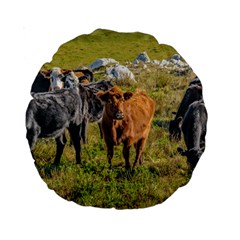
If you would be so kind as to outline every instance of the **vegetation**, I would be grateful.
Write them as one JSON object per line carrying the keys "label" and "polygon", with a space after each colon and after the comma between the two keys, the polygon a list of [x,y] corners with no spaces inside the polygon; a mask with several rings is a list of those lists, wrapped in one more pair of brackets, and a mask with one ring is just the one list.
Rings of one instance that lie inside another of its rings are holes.
{"label": "vegetation", "polygon": [[128,61],[132,62],[137,56],[141,51],[146,51],[151,59],[156,59],[160,60],[165,59],[169,59],[176,51],[175,49],[167,45],[162,44],[158,44],[157,40],[153,36],[137,32],[133,33],[120,33],[112,31],[106,30],[98,29],[92,33],[88,35],[81,35],[70,41],[60,46],[59,50],[54,55],[52,61],[49,63],[44,64],[43,68],[48,69],[57,66],[64,68],[68,68],[72,69],[84,66],[87,66],[99,58],[112,58],[116,60],[120,63],[124,63]]}
{"label": "vegetation", "polygon": [[[156,102],[156,111],[149,137],[145,148],[143,165],[135,168],[134,172],[129,172],[124,169],[125,162],[122,156],[122,145],[116,147],[113,159],[113,169],[108,168],[105,143],[100,137],[97,123],[90,124],[88,131],[88,143],[82,146],[82,165],[76,165],[73,147],[68,143],[65,148],[59,167],[52,165],[55,154],[55,141],[51,139],[39,139],[36,145],[34,153],[36,159],[35,163],[40,175],[47,185],[63,198],[85,206],[123,209],[128,208],[142,208],[161,203],[174,193],[178,188],[187,184],[191,177],[186,159],[177,153],[177,147],[185,147],[183,141],[179,143],[169,141],[167,126],[163,124],[172,119],[172,111],[176,111],[189,82],[194,77],[194,73],[190,72],[185,75],[179,76],[166,70],[159,69],[149,63],[147,69],[140,65],[136,68],[133,64],[128,65],[135,75],[137,83],[126,81],[117,82],[123,89],[133,91],[137,88],[144,89]],[[151,59],[168,59],[176,52],[172,47],[165,45],[159,45],[154,37],[141,33],[121,34],[105,30],[97,30],[90,35],[82,35],[61,46],[51,62],[44,65],[44,69],[54,66],[59,66],[63,68],[75,68],[81,65],[86,65],[101,57],[111,57],[122,63],[129,61],[132,62],[140,52],[146,51]],[[133,147],[130,154],[132,164],[135,153]],[[95,79],[102,78],[102,74],[94,73]],[[161,122],[163,127],[159,127],[155,122]]]}

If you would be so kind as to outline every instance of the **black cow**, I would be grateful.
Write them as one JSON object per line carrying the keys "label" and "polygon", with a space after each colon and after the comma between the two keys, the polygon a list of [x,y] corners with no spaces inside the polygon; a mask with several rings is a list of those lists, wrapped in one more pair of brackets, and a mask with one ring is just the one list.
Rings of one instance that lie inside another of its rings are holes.
{"label": "black cow", "polygon": [[81,112],[82,106],[82,101],[80,97],[78,88],[73,89],[64,89],[53,92],[45,93],[39,93],[34,95],[34,99],[31,100],[28,106],[26,113],[26,126],[27,132],[26,136],[33,156],[34,143],[35,144],[38,138],[45,138],[50,137],[55,138],[57,147],[54,163],[59,165],[60,160],[66,141],[65,130],[68,129],[75,149],[76,157],[76,162],[79,163],[81,162],[80,152],[81,148],[80,141],[80,137],[81,125],[83,120],[83,116]]}
{"label": "black cow", "polygon": [[187,160],[190,166],[190,169],[193,170],[196,166],[198,162],[198,161],[205,149],[205,137],[207,129],[207,122],[208,116],[207,111],[204,103],[201,99],[200,101],[196,101],[191,104],[188,108],[188,109],[183,118],[181,116],[180,119],[179,126],[182,130],[184,136],[184,140],[187,148],[187,150],[183,150],[182,148],[178,148],[178,150],[183,156],[187,156]]}
{"label": "black cow", "polygon": [[51,72],[49,71],[39,71],[31,87],[31,88],[30,92],[32,96],[35,93],[44,92],[48,92],[50,88],[50,76]]}
{"label": "black cow", "polygon": [[195,101],[203,99],[202,96],[202,86],[201,86],[198,84],[190,84],[187,89],[183,98],[179,106],[178,110],[174,119],[170,121],[169,126],[170,140],[174,139],[178,142],[181,138],[181,130],[179,127],[179,123],[181,119],[181,117],[183,117],[187,110],[190,104],[194,102]]}

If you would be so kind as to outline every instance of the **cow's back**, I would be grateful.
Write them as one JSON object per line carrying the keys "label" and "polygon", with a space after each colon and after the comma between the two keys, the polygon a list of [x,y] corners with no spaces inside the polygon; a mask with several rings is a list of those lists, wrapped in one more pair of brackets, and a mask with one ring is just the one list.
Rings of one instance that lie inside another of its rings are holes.
{"label": "cow's back", "polygon": [[35,94],[33,99],[30,102],[26,112],[26,126],[29,130],[33,126],[39,126],[39,129],[41,129],[40,137],[55,137],[59,129],[63,129],[67,127],[71,124],[79,125],[82,120],[82,114],[80,113],[81,107],[81,103],[79,95],[75,89],[71,89],[67,90],[60,90],[57,92],[43,93]]}

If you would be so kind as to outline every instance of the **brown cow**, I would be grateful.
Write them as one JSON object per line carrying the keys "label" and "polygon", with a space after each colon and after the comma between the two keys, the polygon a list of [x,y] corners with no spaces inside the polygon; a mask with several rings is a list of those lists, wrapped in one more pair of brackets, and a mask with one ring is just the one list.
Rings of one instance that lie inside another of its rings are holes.
{"label": "brown cow", "polygon": [[111,168],[111,162],[114,152],[114,146],[123,143],[123,155],[125,159],[125,165],[126,169],[130,169],[129,154],[130,148],[133,143],[136,151],[136,157],[133,165],[133,169],[137,162],[142,165],[142,156],[145,144],[148,137],[153,117],[155,110],[155,102],[142,91],[137,89],[134,93],[128,92],[123,93],[119,87],[115,86],[107,91],[101,91],[96,94],[101,100],[104,104],[104,111],[102,121],[102,129],[105,142],[107,146],[107,155],[108,161]]}

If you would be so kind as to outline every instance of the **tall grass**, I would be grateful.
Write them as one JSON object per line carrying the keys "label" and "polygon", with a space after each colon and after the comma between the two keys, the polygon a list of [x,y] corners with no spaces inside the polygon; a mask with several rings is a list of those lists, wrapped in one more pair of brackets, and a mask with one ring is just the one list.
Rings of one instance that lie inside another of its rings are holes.
{"label": "tall grass", "polygon": [[[90,124],[88,130],[88,143],[82,146],[82,165],[76,165],[73,147],[67,142],[59,167],[52,166],[55,154],[55,142],[51,139],[39,139],[34,150],[35,163],[40,175],[50,189],[54,190],[57,194],[67,200],[86,206],[123,209],[128,208],[142,208],[161,203],[174,193],[178,188],[187,184],[191,176],[186,159],[178,154],[177,147],[184,147],[183,140],[179,143],[169,141],[167,126],[161,127],[154,124],[155,121],[168,122],[172,117],[172,111],[176,111],[179,104],[189,82],[193,77],[193,71],[183,76],[178,76],[165,70],[159,69],[149,63],[147,69],[136,68],[130,63],[129,67],[136,76],[137,83],[126,81],[114,82],[126,91],[134,91],[137,87],[145,90],[156,102],[156,110],[151,130],[145,147],[143,165],[137,166],[133,172],[125,171],[125,164],[122,154],[122,146],[116,146],[112,162],[114,167],[110,170],[107,161],[106,147],[104,141],[100,137],[97,123]],[[105,30],[97,30],[90,35],[83,35],[61,46],[51,62],[44,65],[44,67],[59,66],[65,68],[73,68],[87,64],[99,57],[110,57],[123,62],[134,59],[141,51],[146,51],[152,59],[170,58],[176,52],[173,48],[166,45],[159,45],[154,37],[140,33],[122,34]],[[132,164],[135,156],[134,147],[130,153],[130,160]],[[102,75],[95,74],[95,79],[102,78]]]}

